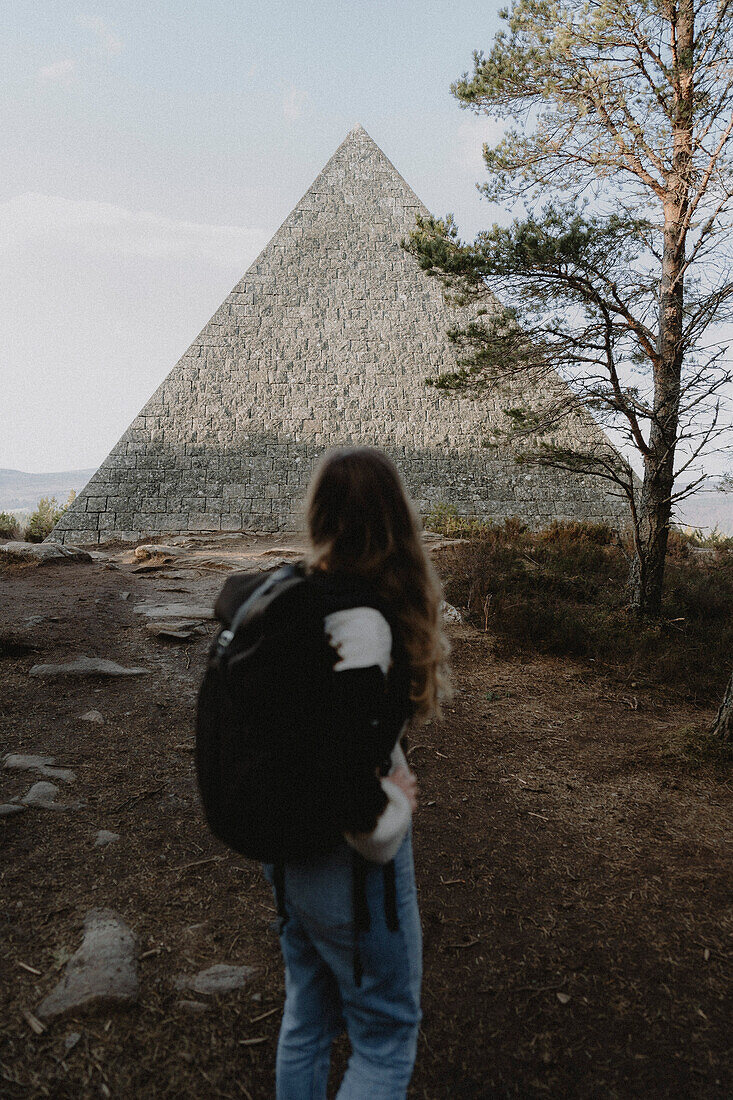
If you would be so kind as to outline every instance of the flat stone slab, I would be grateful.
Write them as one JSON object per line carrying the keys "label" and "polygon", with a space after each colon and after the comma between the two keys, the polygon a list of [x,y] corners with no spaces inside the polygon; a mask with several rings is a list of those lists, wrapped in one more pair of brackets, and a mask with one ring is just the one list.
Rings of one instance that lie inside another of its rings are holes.
{"label": "flat stone slab", "polygon": [[37,544],[16,541],[6,543],[0,546],[0,553],[10,559],[44,564],[60,562],[89,562],[93,560],[90,554],[73,545],[53,542],[46,542]]}
{"label": "flat stone slab", "polygon": [[205,633],[205,629],[199,620],[175,620],[171,622],[162,622],[155,620],[146,624],[146,631],[152,635],[177,640],[187,640],[194,636]]}
{"label": "flat stone slab", "polygon": [[18,754],[6,754],[3,761],[3,766],[8,769],[27,770],[34,770],[53,764],[54,758],[49,756]]}
{"label": "flat stone slab", "polygon": [[81,1009],[112,1004],[128,1005],[137,1001],[139,990],[137,967],[137,937],[115,912],[105,909],[88,911],[84,921],[84,937],[80,947],[67,963],[63,977],[57,986],[41,1003],[36,1011],[39,1017],[48,1019]]}
{"label": "flat stone slab", "polygon": [[21,801],[25,806],[35,806],[43,808],[58,808],[55,803],[56,796],[59,792],[59,788],[55,784],[44,781],[39,781],[33,785]]}
{"label": "flat stone slab", "polygon": [[135,612],[143,615],[152,620],[193,620],[197,621],[214,619],[215,615],[212,606],[194,605],[182,603],[170,603],[168,604],[139,604],[134,607]]}
{"label": "flat stone slab", "polygon": [[14,816],[21,813],[25,812],[26,806],[16,803],[4,803],[0,805],[0,818],[5,818]]}
{"label": "flat stone slab", "polygon": [[96,676],[115,677],[136,676],[148,674],[150,670],[138,667],[126,668],[112,661],[99,658],[92,658],[83,655],[79,657],[61,664],[44,664],[34,665],[29,672],[30,677],[43,678],[52,678],[66,676]]}
{"label": "flat stone slab", "polygon": [[5,769],[22,770],[32,770],[49,779],[56,779],[68,783],[75,782],[76,776],[72,769],[52,767],[55,758],[35,755],[7,754],[4,760]]}
{"label": "flat stone slab", "polygon": [[179,975],[175,980],[176,989],[190,990],[201,995],[216,994],[229,992],[243,987],[256,972],[256,968],[245,966],[234,966],[226,964],[216,964],[194,975]]}

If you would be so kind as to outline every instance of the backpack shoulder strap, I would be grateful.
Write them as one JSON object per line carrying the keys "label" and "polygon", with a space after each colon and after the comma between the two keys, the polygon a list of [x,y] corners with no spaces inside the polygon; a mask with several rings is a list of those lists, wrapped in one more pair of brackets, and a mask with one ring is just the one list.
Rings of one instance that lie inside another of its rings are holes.
{"label": "backpack shoulder strap", "polygon": [[265,612],[272,602],[286,591],[303,581],[303,573],[296,565],[287,565],[280,568],[266,578],[242,603],[233,617],[230,627],[219,634],[217,641],[219,653],[227,648],[245,621],[251,621]]}

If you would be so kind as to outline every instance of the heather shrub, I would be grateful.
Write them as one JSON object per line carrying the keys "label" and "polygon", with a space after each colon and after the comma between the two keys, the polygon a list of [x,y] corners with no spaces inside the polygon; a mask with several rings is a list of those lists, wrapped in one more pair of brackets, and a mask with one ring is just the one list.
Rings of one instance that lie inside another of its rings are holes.
{"label": "heather shrub", "polygon": [[658,620],[640,620],[627,609],[628,549],[616,533],[600,525],[558,523],[539,533],[513,524],[490,528],[440,556],[447,601],[467,610],[469,622],[493,635],[499,656],[543,654],[593,660],[597,666],[638,682],[663,684],[702,704],[717,701],[728,680],[733,649],[733,550],[724,544],[702,551],[672,532],[662,613]]}

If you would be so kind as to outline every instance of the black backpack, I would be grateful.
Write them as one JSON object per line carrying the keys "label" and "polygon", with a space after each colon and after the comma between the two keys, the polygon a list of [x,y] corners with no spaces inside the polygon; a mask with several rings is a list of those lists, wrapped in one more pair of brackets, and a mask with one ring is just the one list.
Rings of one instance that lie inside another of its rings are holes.
{"label": "black backpack", "polygon": [[[324,615],[339,607],[379,603],[362,583],[342,579],[339,585],[306,575],[300,566],[284,566],[253,587],[214,642],[197,704],[196,761],[199,788],[209,828],[222,842],[243,855],[266,862],[298,861],[331,850],[343,840],[344,822],[334,819],[333,794],[327,785],[333,766],[334,740],[344,732],[328,729],[323,703],[332,687],[333,670],[334,655],[324,634]],[[374,706],[370,734],[383,740],[386,758],[406,717],[405,707],[391,705],[393,693],[385,691],[382,699],[365,698],[364,706]],[[253,578],[230,579],[228,586],[236,598],[237,584],[252,587]]]}
{"label": "black backpack", "polygon": [[[196,766],[199,789],[207,821],[214,835],[229,847],[248,857],[274,864],[274,884],[281,932],[286,920],[284,865],[329,852],[343,842],[344,823],[334,816],[329,778],[333,741],[345,731],[328,729],[322,704],[332,686],[333,672],[334,655],[324,634],[324,614],[352,606],[381,606],[368,587],[353,578],[327,578],[306,575],[301,566],[285,566],[264,579],[230,577],[216,604],[219,617],[230,623],[215,638],[198,700],[196,734]],[[412,707],[409,701],[409,664],[398,637],[394,637],[393,668],[381,697],[375,697],[367,682],[359,712],[370,706],[369,733],[385,750],[384,775],[389,767],[388,754]],[[367,863],[355,850],[352,854],[354,918],[354,980],[360,985],[362,969],[358,935],[370,926],[365,887]],[[387,927],[396,932],[398,925],[394,861],[384,866],[384,899]]]}

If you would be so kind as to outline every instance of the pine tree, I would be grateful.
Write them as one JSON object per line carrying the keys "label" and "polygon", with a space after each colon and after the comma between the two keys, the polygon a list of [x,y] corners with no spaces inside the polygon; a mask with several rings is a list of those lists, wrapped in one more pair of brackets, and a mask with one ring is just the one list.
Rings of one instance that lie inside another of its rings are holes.
{"label": "pine tree", "polygon": [[[496,389],[509,376],[525,375],[532,401],[507,411],[506,430],[523,460],[604,477],[628,501],[634,545],[629,602],[641,614],[660,610],[668,533],[673,503],[702,483],[699,475],[676,493],[678,475],[693,467],[724,429],[723,396],[731,378],[722,347],[704,341],[710,325],[733,317],[730,240],[733,187],[733,4],[728,0],[516,0],[488,55],[474,54],[474,68],[451,88],[462,105],[476,112],[510,120],[511,127],[496,147],[483,149],[489,177],[482,191],[493,200],[521,202],[528,213],[507,228],[495,226],[463,244],[451,219],[421,219],[407,246],[459,301],[475,305],[474,321],[450,334],[461,350],[460,370],[432,381],[446,389]],[[640,486],[628,462],[612,447],[563,447],[552,437],[563,416],[581,404],[591,408],[603,425],[615,428],[642,459],[644,475]],[[551,384],[558,371],[571,388]]]}

